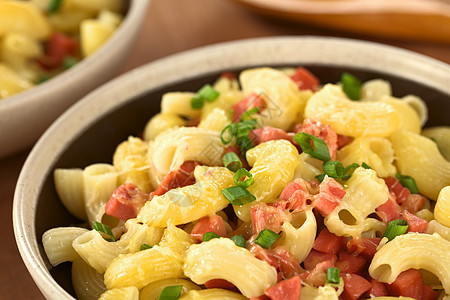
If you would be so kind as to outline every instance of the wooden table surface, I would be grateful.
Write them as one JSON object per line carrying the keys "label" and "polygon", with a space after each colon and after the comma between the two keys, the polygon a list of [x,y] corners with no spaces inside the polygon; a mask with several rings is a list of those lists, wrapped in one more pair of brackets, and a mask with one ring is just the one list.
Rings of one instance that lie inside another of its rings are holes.
{"label": "wooden table surface", "polygon": [[[128,60],[124,62],[123,72],[150,61],[188,49],[219,42],[256,37],[287,35],[304,35],[333,36],[362,39],[380,42],[419,52],[450,64],[450,45],[429,44],[411,41],[397,41],[334,31],[330,29],[314,27],[306,24],[290,23],[266,18],[245,10],[228,0],[152,0],[145,23],[141,31],[140,36]],[[22,166],[29,150],[0,161],[0,227],[5,230],[4,240],[0,249],[0,299],[44,299],[25,267],[17,249],[13,233],[12,218],[12,204],[15,185]]]}

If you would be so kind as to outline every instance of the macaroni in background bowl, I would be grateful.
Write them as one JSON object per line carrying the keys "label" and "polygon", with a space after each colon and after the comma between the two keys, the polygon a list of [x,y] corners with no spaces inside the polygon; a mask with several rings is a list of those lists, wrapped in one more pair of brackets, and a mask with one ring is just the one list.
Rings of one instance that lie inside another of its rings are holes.
{"label": "macaroni in background bowl", "polygon": [[[7,98],[0,100],[0,157],[4,157],[31,146],[45,130],[64,110],[91,90],[114,76],[121,66],[122,61],[133,44],[147,11],[148,0],[133,1],[123,0],[119,9],[117,0],[103,2],[106,4],[114,2],[109,9],[119,11],[124,14],[120,24],[120,17],[114,12],[104,11],[98,15],[98,6],[103,6],[102,1],[62,1],[60,11],[46,15],[53,21],[48,21],[36,7],[45,6],[56,1],[0,1],[4,14],[0,31],[2,42],[2,60],[0,64],[2,80],[6,80],[5,74],[12,76],[10,81],[3,82],[5,91],[12,85],[28,90],[9,96],[14,89],[4,93]],[[78,20],[71,20],[79,17],[88,18],[82,22],[80,44],[83,49],[73,49],[70,56],[66,57],[67,70],[54,64],[53,58],[48,52],[42,53],[43,49],[35,40],[42,42],[51,39],[60,44],[66,43],[67,39],[52,35],[55,29],[60,32],[77,31]],[[78,2],[88,6],[86,16],[79,16],[83,12],[71,10],[68,4]],[[12,31],[5,25],[13,18],[23,17],[26,13],[30,14]],[[33,87],[33,82],[38,82],[42,76],[50,76],[50,79]],[[32,62],[37,58],[45,69]],[[110,36],[101,46],[100,39]],[[101,22],[109,24],[104,27]],[[19,81],[17,74],[22,76]],[[81,60],[74,65],[75,60]],[[18,52],[26,56],[19,56]],[[75,28],[64,28],[70,26]],[[118,26],[116,30],[111,29]],[[11,72],[15,72],[13,77]]]}
{"label": "macaroni in background bowl", "polygon": [[42,248],[41,238],[46,229],[80,223],[64,209],[55,192],[52,173],[55,168],[83,168],[93,163],[110,162],[117,145],[131,135],[138,135],[150,118],[158,112],[161,96],[167,91],[196,91],[206,83],[212,83],[223,71],[240,71],[247,68],[261,66],[284,67],[304,66],[320,78],[321,82],[337,82],[344,71],[350,72],[364,81],[376,78],[382,78],[391,82],[394,95],[400,97],[410,94],[418,95],[425,100],[429,108],[429,121],[427,126],[450,125],[443,107],[448,108],[450,91],[446,83],[450,73],[450,66],[411,52],[377,44],[357,41],[331,38],[291,38],[287,37],[250,40],[211,46],[166,58],[142,67],[103,86],[83,99],[56,121],[37,144],[28,158],[20,176],[14,200],[14,225],[17,242],[23,258],[31,274],[44,295],[50,299],[71,299],[73,292],[70,281],[70,264],[63,264],[55,268],[50,267]]}

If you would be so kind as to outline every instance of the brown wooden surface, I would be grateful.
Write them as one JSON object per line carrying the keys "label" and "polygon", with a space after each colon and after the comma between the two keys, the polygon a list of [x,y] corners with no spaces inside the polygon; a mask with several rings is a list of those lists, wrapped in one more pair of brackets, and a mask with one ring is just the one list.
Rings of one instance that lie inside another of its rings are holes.
{"label": "brown wooden surface", "polygon": [[[450,46],[418,42],[409,42],[367,37],[362,35],[357,36],[302,24],[276,21],[256,15],[227,0],[153,0],[148,11],[148,17],[142,29],[139,40],[124,65],[123,72],[150,61],[185,50],[214,43],[254,37],[285,35],[303,35],[338,36],[376,41],[412,50],[435,58],[450,64]],[[12,157],[0,161],[0,226],[4,231],[0,256],[0,299],[44,299],[29,275],[22,261],[16,246],[12,226],[12,202],[15,185],[22,165],[26,158],[28,150]]]}

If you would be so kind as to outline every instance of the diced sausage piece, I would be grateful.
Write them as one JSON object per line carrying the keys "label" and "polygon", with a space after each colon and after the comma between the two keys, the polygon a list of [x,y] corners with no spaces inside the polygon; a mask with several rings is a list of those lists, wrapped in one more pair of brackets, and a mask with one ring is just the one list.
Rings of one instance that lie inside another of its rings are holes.
{"label": "diced sausage piece", "polygon": [[326,253],[333,254],[337,255],[336,254],[341,250],[345,249],[346,243],[347,243],[347,239],[346,237],[338,236],[334,234],[329,232],[327,228],[323,228],[325,229],[322,229],[315,241],[314,240],[313,249]]}
{"label": "diced sausage piece", "polygon": [[423,287],[423,291],[422,300],[436,300],[439,296],[439,292],[438,292],[434,290],[429,286],[428,285],[424,285]]}
{"label": "diced sausage piece", "polygon": [[419,194],[410,194],[406,199],[401,205],[402,208],[414,214],[423,209],[426,201],[425,197]]}
{"label": "diced sausage piece", "polygon": [[51,36],[45,48],[45,55],[38,59],[38,63],[45,69],[51,69],[56,68],[61,66],[63,61],[66,56],[70,55],[74,55],[78,46],[78,42],[73,38],[67,35],[58,32],[54,32]]}
{"label": "diced sausage piece", "polygon": [[337,148],[340,149],[345,146],[352,142],[353,140],[353,138],[345,135],[338,134],[337,137]]}
{"label": "diced sausage piece", "polygon": [[302,67],[298,67],[295,72],[295,73],[290,76],[291,79],[295,82],[299,89],[300,90],[309,90],[316,91],[319,89],[320,83],[319,79],[316,76],[306,69]]}
{"label": "diced sausage piece", "polygon": [[351,254],[346,251],[341,250],[338,255],[338,259],[336,263],[335,264],[337,268],[339,268],[342,273],[350,273],[361,274],[364,268],[367,264],[369,260],[365,257],[361,255],[357,255]]}
{"label": "diced sausage piece", "polygon": [[141,190],[135,184],[131,183],[126,183],[116,188],[111,197],[107,203],[105,209],[106,214],[120,219],[127,220],[136,217],[138,213],[148,199],[148,195]]}
{"label": "diced sausage piece", "polygon": [[270,300],[270,299],[269,297],[265,295],[260,295],[262,296],[254,297],[250,298],[250,300]]}
{"label": "diced sausage piece", "polygon": [[381,240],[381,238],[372,238],[356,237],[352,237],[347,243],[348,252],[358,255],[360,254],[364,256],[369,258],[373,258],[377,250],[376,248],[377,248]]}
{"label": "diced sausage piece", "polygon": [[232,283],[226,280],[222,279],[213,279],[204,283],[204,286],[208,289],[218,288],[223,289],[234,291],[238,291],[237,290],[236,286]]}
{"label": "diced sausage piece", "polygon": [[227,237],[226,229],[224,221],[221,216],[217,215],[213,215],[211,216],[203,217],[197,221],[193,228],[191,232],[191,236],[195,241],[202,242],[203,234],[209,232],[213,232],[217,234],[222,237]]}
{"label": "diced sausage piece", "polygon": [[394,198],[391,193],[391,195],[386,202],[382,204],[375,209],[377,215],[383,222],[388,223],[392,221],[392,220],[399,219],[400,217],[400,208]]}
{"label": "diced sausage piece", "polygon": [[263,126],[265,127],[251,130],[249,137],[253,141],[255,145],[273,140],[277,140],[282,139],[291,141],[291,138],[288,133],[281,129],[272,127],[270,126]]}
{"label": "diced sausage piece", "polygon": [[180,167],[177,171],[172,171],[168,173],[160,184],[155,191],[150,194],[150,200],[155,196],[159,196],[163,195],[168,191],[175,188],[191,185],[195,183],[195,178],[193,173],[196,166],[201,165],[197,162],[193,161],[185,161]]}
{"label": "diced sausage piece", "polygon": [[393,177],[387,177],[386,179],[385,177],[385,182],[388,187],[389,191],[394,194],[395,197],[398,204],[399,204],[403,203],[410,194],[411,194],[409,190],[402,185],[397,178]]}
{"label": "diced sausage piece", "polygon": [[314,196],[314,200],[312,206],[320,212],[324,216],[328,216],[334,210],[346,193],[342,185],[332,178],[326,177],[319,186],[319,193]]}
{"label": "diced sausage piece", "polygon": [[406,232],[412,232],[425,233],[427,229],[428,225],[428,223],[426,220],[422,219],[411,213],[406,210],[401,213],[401,215],[402,219],[406,220],[408,223],[408,231]]}
{"label": "diced sausage piece", "polygon": [[282,209],[272,206],[270,206],[264,203],[259,203],[251,206],[251,217],[253,232],[253,234],[257,234],[264,229],[270,229],[270,230],[278,233],[281,229],[281,227],[284,221],[284,213]]}
{"label": "diced sausage piece", "polygon": [[266,106],[264,100],[262,97],[255,93],[251,93],[251,94],[247,96],[242,100],[234,105],[232,109],[233,109],[233,120],[234,122],[238,122],[241,118],[244,113],[249,110],[253,108],[258,108],[260,113]]}
{"label": "diced sausage piece", "polygon": [[311,194],[311,184],[304,180],[300,178],[296,178],[296,179],[289,183],[283,190],[277,202],[273,203],[273,205],[287,209],[297,211],[301,211],[306,209],[308,199],[310,202],[313,197]]}
{"label": "diced sausage piece", "polygon": [[281,277],[284,279],[290,278],[297,275],[301,273],[302,271],[300,264],[297,258],[290,253],[285,247],[281,246],[277,246],[272,250],[274,254],[278,261],[278,270],[281,274]]}
{"label": "diced sausage piece", "polygon": [[306,283],[313,286],[321,286],[325,284],[326,282],[326,275],[327,269],[331,267],[335,267],[333,260],[328,260],[318,264],[311,270],[309,270],[305,272],[300,275],[301,279]]}
{"label": "diced sausage piece", "polygon": [[304,264],[304,268],[307,270],[312,270],[318,264],[324,261],[330,260],[334,263],[337,259],[337,255],[333,254],[322,252],[312,249],[308,255],[303,262]]}
{"label": "diced sausage piece", "polygon": [[275,300],[297,300],[300,298],[301,290],[301,280],[299,276],[295,276],[293,277],[279,282],[273,286],[266,289],[265,293],[270,299]]}
{"label": "diced sausage piece", "polygon": [[381,282],[378,281],[372,278],[370,278],[371,287],[366,293],[366,294],[368,297],[375,296],[373,297],[389,296],[385,283]]}
{"label": "diced sausage piece", "polygon": [[372,287],[371,283],[364,278],[356,274],[347,274],[349,273],[341,275],[344,282],[344,290],[342,294],[341,295],[343,300],[356,300],[358,299]]}
{"label": "diced sausage piece", "polygon": [[399,274],[395,280],[395,281],[390,284],[387,284],[387,288],[390,293],[395,296],[402,296],[409,297],[420,300],[422,299],[423,289],[423,278],[421,274],[418,270],[414,269],[409,269]]}

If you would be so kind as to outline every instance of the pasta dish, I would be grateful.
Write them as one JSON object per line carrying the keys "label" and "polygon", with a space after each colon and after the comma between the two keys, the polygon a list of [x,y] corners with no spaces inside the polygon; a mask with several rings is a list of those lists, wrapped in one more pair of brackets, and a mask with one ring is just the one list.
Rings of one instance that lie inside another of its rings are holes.
{"label": "pasta dish", "polygon": [[148,121],[141,136],[131,136],[116,147],[111,163],[95,163],[84,168],[58,169],[54,171],[55,188],[66,209],[80,220],[80,226],[53,228],[43,233],[42,242],[50,264],[56,266],[64,262],[71,262],[73,287],[79,299],[251,299],[255,300],[308,299],[450,299],[450,126],[422,128],[427,120],[427,105],[417,96],[394,97],[388,80],[376,79],[362,82],[350,73],[344,73],[338,83],[323,83],[306,68],[277,68],[262,67],[243,70],[240,74],[224,73],[213,83],[205,85],[195,92],[179,91],[165,93],[161,100],[161,111]]}
{"label": "pasta dish", "polygon": [[26,1],[6,0],[0,0],[0,100],[29,89],[36,85],[41,83],[74,66],[77,62],[93,53],[108,39],[121,23],[123,0],[30,0]]}

